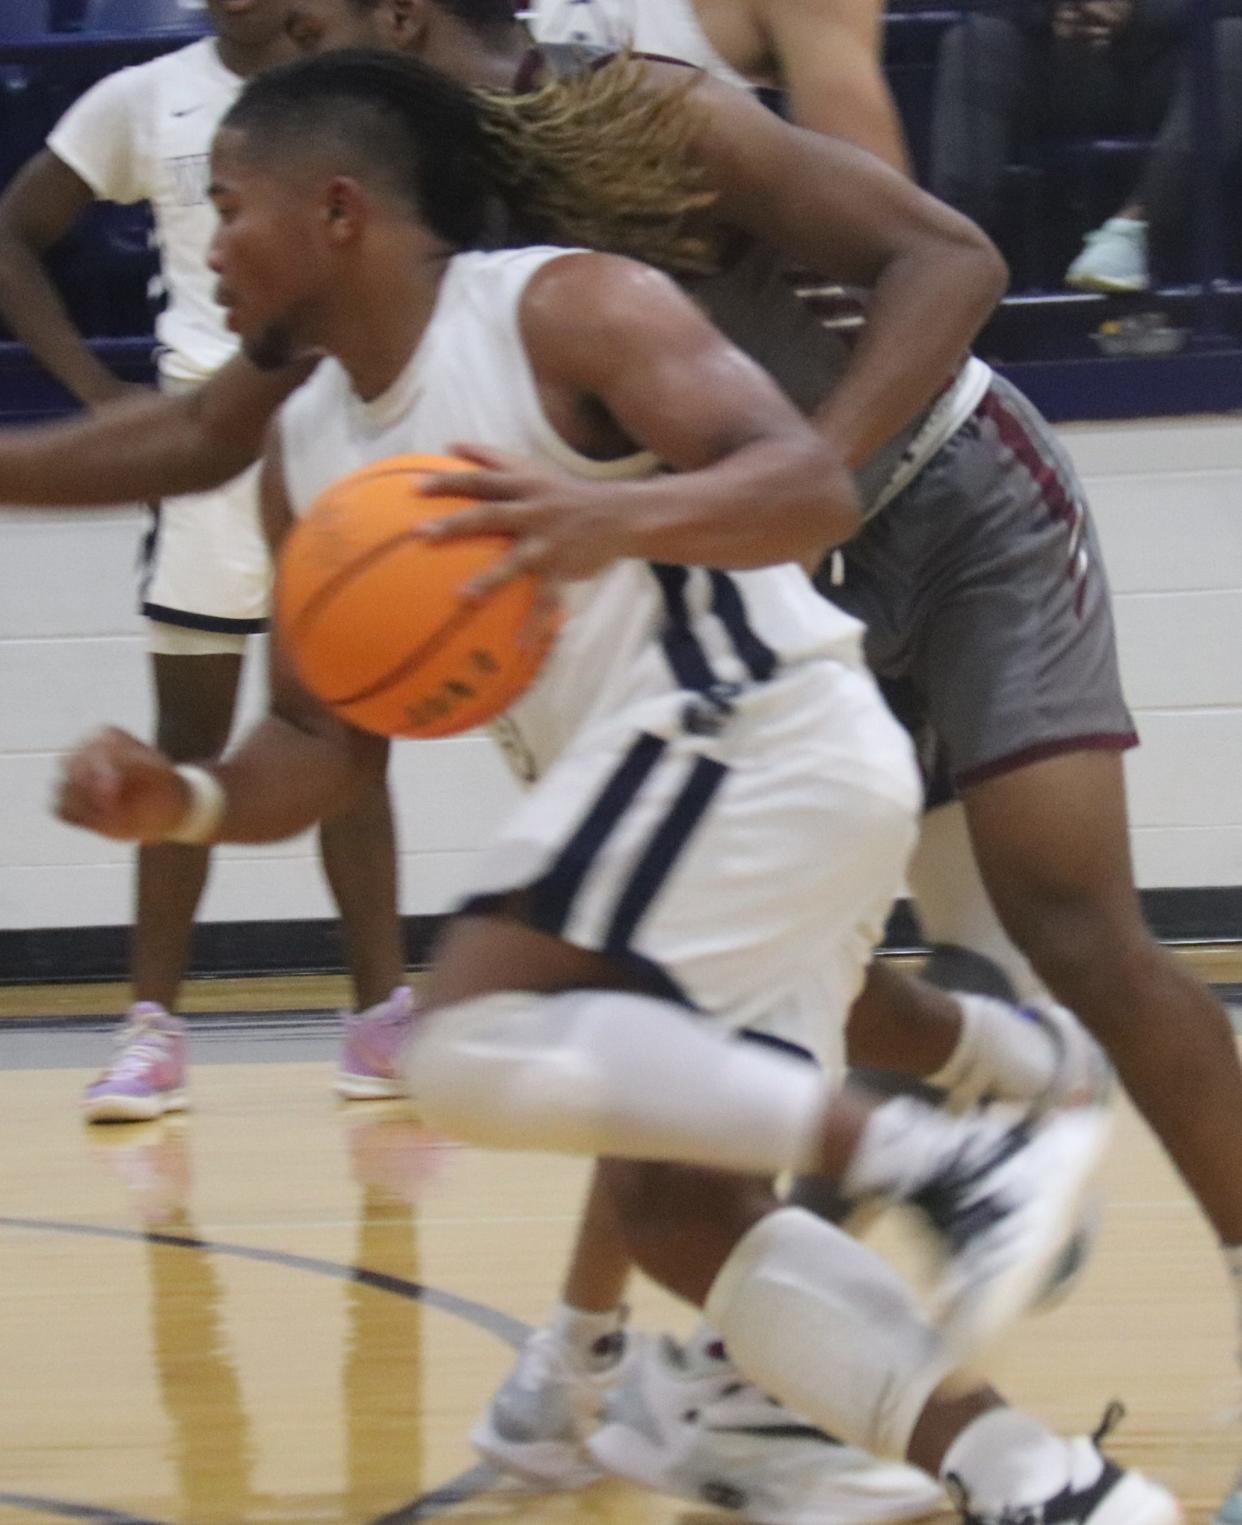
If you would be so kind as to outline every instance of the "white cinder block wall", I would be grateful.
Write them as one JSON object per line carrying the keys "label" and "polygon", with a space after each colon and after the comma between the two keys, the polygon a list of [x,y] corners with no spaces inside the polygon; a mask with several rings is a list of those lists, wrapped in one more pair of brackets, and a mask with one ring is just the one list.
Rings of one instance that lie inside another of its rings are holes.
{"label": "white cinder block wall", "polygon": [[[1085,477],[1098,516],[1116,599],[1124,671],[1145,743],[1130,764],[1131,801],[1139,879],[1145,887],[1242,885],[1242,499],[1242,428],[1231,418],[1074,426],[1063,431]],[[146,734],[151,721],[141,631],[134,613],[133,567],[143,516],[133,511],[75,515],[10,511],[0,518],[0,928],[119,924],[128,920],[130,867],[125,849],[58,825],[46,810],[56,753],[95,724],[110,720]],[[513,787],[488,742],[473,737],[398,748],[395,775],[403,850],[403,907],[408,913],[440,911],[459,894],[474,854],[512,797]],[[269,849],[221,848],[203,912],[207,920],[300,919],[332,914],[309,837]],[[245,713],[253,717],[261,701],[261,674],[249,674]]]}

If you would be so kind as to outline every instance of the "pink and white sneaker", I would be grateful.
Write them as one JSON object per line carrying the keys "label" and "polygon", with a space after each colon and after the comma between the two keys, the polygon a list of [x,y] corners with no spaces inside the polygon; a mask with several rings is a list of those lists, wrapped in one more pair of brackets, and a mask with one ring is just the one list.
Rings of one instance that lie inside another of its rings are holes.
{"label": "pink and white sneaker", "polygon": [[186,1024],[156,1003],[140,1002],[130,1008],[127,1021],[117,1037],[118,1055],[98,1079],[86,1088],[82,1100],[83,1115],[88,1122],[152,1120],[168,1112],[184,1110],[188,1104],[186,1097]]}
{"label": "pink and white sneaker", "polygon": [[408,1095],[406,1083],[397,1066],[401,1049],[412,1028],[415,1009],[413,991],[407,986],[397,986],[386,1000],[360,1012],[344,1012],[344,1033],[335,1090],[342,1098],[355,1100],[396,1098]]}

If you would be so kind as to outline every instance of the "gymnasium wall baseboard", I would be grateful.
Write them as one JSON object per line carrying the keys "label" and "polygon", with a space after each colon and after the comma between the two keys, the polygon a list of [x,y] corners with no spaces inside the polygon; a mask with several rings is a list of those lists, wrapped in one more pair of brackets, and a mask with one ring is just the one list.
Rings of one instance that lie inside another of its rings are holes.
{"label": "gymnasium wall baseboard", "polygon": [[[195,931],[193,973],[203,976],[233,976],[271,973],[338,972],[345,966],[338,922],[319,920],[202,923]],[[124,978],[127,970],[129,928],[118,926],[0,930],[0,984]],[[1159,938],[1168,943],[1217,943],[1242,941],[1242,886],[1146,890],[1141,894],[1147,918]],[[404,918],[408,962],[414,967],[425,963],[443,916],[421,915]],[[917,925],[908,905],[903,902],[894,910],[884,945],[886,952],[915,951],[921,947]]]}

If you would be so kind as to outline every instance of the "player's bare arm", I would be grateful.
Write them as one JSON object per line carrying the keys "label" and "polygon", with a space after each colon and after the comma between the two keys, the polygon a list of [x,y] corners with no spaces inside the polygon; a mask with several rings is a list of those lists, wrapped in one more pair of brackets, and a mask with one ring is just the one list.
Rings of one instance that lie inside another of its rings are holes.
{"label": "player's bare arm", "polygon": [[24,165],[0,196],[0,316],[18,340],[80,401],[93,405],[122,394],[128,386],[94,356],[73,322],[43,263],[43,255],[65,236],[96,198],[91,186],[49,149],[43,149]]}
{"label": "player's bare arm", "polygon": [[0,430],[0,501],[27,506],[100,506],[209,490],[235,477],[261,457],[267,423],[282,401],[303,382],[315,366],[313,359],[277,372],[263,372],[239,355],[194,391],[174,396],[143,390],[106,405],[91,414],[33,427]]}
{"label": "player's bare arm", "polygon": [[873,154],[904,174],[910,175],[910,160],[900,120],[882,71],[884,5],[881,0],[746,0],[747,8],[764,43],[760,74],[786,90],[791,118],[801,126],[843,140]]}
{"label": "player's bare arm", "polygon": [[[219,818],[201,839],[267,843],[292,836],[346,807],[365,785],[385,775],[388,741],[347,726],[303,690],[273,633],[270,650],[270,712],[229,756],[209,770],[223,792]],[[65,758],[55,805],[60,819],[115,839],[163,841],[178,829],[193,805],[192,786],[161,752],[120,729],[109,726]],[[274,430],[264,461],[261,497],[265,530],[274,551],[291,523],[278,438]]]}
{"label": "player's bare arm", "polygon": [[744,93],[703,78],[691,98],[703,121],[694,148],[718,197],[714,210],[722,222],[778,248],[794,262],[869,291],[868,320],[846,375],[819,411],[817,422],[853,466],[861,465],[937,395],[1003,293],[1009,276],[1003,258],[976,226],[870,155],[840,141],[787,125]]}
{"label": "player's bare arm", "polygon": [[530,464],[480,456],[485,472],[433,479],[432,490],[488,499],[477,508],[439,523],[440,536],[498,532],[518,536],[518,543],[489,583],[526,571],[553,578],[588,578],[619,557],[740,570],[795,561],[818,564],[828,548],[850,537],[861,522],[850,476],[837,453],[801,417],[766,374],[727,342],[668,279],[647,268],[614,256],[574,255],[548,263],[529,283],[520,309],[524,342],[551,421],[563,438],[583,455],[609,458],[642,448],[676,472],[634,484],[586,481]]}

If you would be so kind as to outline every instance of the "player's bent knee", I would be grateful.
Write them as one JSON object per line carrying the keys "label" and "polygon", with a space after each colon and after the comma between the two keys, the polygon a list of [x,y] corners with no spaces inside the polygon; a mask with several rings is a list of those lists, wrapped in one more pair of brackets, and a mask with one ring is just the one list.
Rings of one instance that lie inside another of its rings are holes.
{"label": "player's bent knee", "polygon": [[663,1160],[772,1175],[814,1160],[829,1088],[815,1068],[784,1055],[729,1041],[683,1009],[655,999],[610,991],[577,991],[545,996],[509,992],[488,994],[439,1009],[420,1022],[405,1057],[411,1091],[427,1124],[485,1147],[542,1150],[642,1160]]}
{"label": "player's bent knee", "polygon": [[901,1458],[907,1454],[910,1438],[929,1398],[954,1365],[903,1281],[878,1255],[800,1208],[783,1208],[766,1216],[739,1243],[717,1277],[706,1304],[708,1318],[724,1337],[736,1364],[750,1380],[843,1440],[879,1455]]}
{"label": "player's bent knee", "polygon": [[603,1080],[595,1056],[574,1041],[572,1014],[551,1009],[548,1000],[525,992],[493,993],[440,1009],[420,1022],[405,1057],[410,1087],[424,1121],[447,1134],[494,1149],[547,1149],[589,1154],[600,1153],[597,1121],[604,1108]]}

